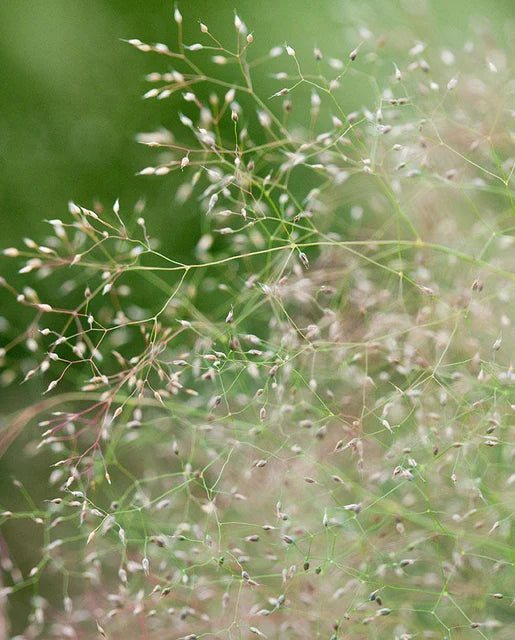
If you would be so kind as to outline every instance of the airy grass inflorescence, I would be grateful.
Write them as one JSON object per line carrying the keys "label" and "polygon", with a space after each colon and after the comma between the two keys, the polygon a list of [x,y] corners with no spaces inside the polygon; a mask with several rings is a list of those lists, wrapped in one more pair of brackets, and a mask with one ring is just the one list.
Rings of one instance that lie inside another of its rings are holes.
{"label": "airy grass inflorescence", "polygon": [[[18,285],[2,281],[3,288],[34,313],[25,331],[6,329],[3,382],[41,377],[45,391],[41,402],[13,418],[1,441],[4,451],[22,429],[41,429],[36,449],[53,465],[48,479],[56,496],[37,506],[19,481],[14,486],[28,499],[26,512],[1,506],[0,523],[20,530],[29,521],[42,550],[40,563],[24,575],[6,549],[2,553],[4,607],[19,592],[31,599],[32,611],[21,638],[265,638],[508,638],[512,571],[514,373],[512,369],[515,217],[509,71],[507,56],[480,30],[456,52],[404,30],[387,34],[360,26],[341,60],[316,47],[312,60],[300,59],[291,41],[253,58],[254,36],[236,14],[234,48],[228,48],[201,22],[198,43],[184,43],[182,14],[175,9],[178,45],[148,44],[132,38],[128,44],[161,57],[160,70],[149,74],[145,100],[181,99],[174,129],[141,134],[138,141],[156,149],[156,162],[138,172],[143,176],[174,178],[176,208],[189,203],[200,220],[201,235],[188,263],[164,253],[142,201],[129,211],[117,201],[110,210],[70,203],[67,218],[48,220],[53,232],[42,244],[27,238],[23,249],[7,248],[4,255],[22,260]],[[356,104],[348,89],[363,84],[368,104]],[[58,600],[43,587],[63,592]]]}

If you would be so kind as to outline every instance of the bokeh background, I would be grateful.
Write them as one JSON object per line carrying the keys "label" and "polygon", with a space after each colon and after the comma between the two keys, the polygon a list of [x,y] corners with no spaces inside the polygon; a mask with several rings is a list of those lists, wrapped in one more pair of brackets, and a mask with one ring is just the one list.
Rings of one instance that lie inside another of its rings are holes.
{"label": "bokeh background", "polygon": [[[66,217],[69,199],[90,207],[96,200],[109,206],[119,196],[123,206],[132,206],[142,196],[146,201],[146,215],[154,236],[159,236],[167,253],[187,260],[201,233],[193,202],[181,208],[174,199],[175,177],[154,180],[134,175],[153,161],[153,152],[135,142],[137,132],[155,130],[162,125],[173,129],[178,101],[141,101],[146,86],[144,75],[162,67],[163,61],[152,54],[144,55],[121,40],[136,37],[144,41],[174,43],[173,4],[170,0],[0,0],[0,59],[2,100],[0,114],[0,247],[19,246],[24,236],[42,237],[47,230],[44,218]],[[512,0],[400,0],[389,5],[380,0],[186,0],[179,5],[184,16],[185,42],[197,42],[200,19],[223,41],[233,38],[233,13],[235,9],[254,34],[256,53],[264,53],[277,44],[290,43],[300,56],[310,56],[315,44],[331,55],[345,57],[350,49],[344,11],[381,12],[385,31],[397,24],[402,14],[420,23],[421,31],[439,32],[439,41],[460,47],[467,37],[467,29],[478,15],[487,16],[498,41],[507,42],[514,34],[515,4]],[[0,461],[0,505],[21,506],[21,498],[12,491],[12,477],[21,479],[36,502],[48,496],[44,481],[49,469],[43,455],[28,460],[23,452],[30,435],[22,434]],[[0,386],[0,428],[5,429],[15,410],[40,398],[42,381],[24,385]],[[6,540],[23,572],[30,568],[38,556],[37,543],[28,532],[26,538]],[[6,291],[0,288],[0,320],[4,328],[23,324],[23,314]],[[12,262],[1,257],[1,274],[19,288],[25,284]],[[29,605],[25,596],[18,597],[12,614],[16,626],[21,625]],[[359,96],[361,86],[352,86],[348,90]]]}

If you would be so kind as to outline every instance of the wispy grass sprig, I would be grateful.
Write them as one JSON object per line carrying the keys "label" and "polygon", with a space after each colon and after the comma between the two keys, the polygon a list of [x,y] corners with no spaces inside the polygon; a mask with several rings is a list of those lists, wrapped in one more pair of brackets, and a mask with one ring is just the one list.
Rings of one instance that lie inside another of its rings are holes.
{"label": "wispy grass sprig", "polygon": [[[312,60],[303,60],[292,41],[253,56],[258,39],[235,14],[233,45],[227,46],[201,22],[198,42],[184,42],[182,14],[175,8],[176,46],[127,40],[135,49],[160,56],[161,67],[147,76],[146,100],[168,100],[175,106],[173,127],[139,135],[138,141],[155,149],[156,161],[138,172],[142,179],[170,180],[177,210],[190,210],[200,221],[200,236],[188,259],[177,260],[153,234],[153,212],[116,201],[111,209],[69,203],[68,218],[48,220],[52,233],[40,243],[26,237],[23,249],[7,248],[4,255],[21,261],[18,281],[0,284],[32,314],[26,330],[12,327],[0,356],[8,372],[3,381],[43,379],[44,399],[15,417],[2,437],[3,450],[36,420],[41,433],[28,451],[47,456],[52,499],[40,507],[20,485],[29,509],[18,512],[2,504],[0,522],[19,531],[29,520],[41,530],[42,560],[23,574],[12,559],[2,563],[8,579],[0,595],[4,601],[32,588],[31,614],[21,638],[53,637],[216,638],[373,638],[458,637],[509,638],[512,521],[514,381],[510,350],[513,339],[513,159],[510,154],[509,59],[491,39],[477,37],[458,51],[405,30],[382,37],[374,24],[356,29],[341,60],[315,47]],[[355,105],[348,93],[362,81],[369,101]],[[57,606],[44,587],[62,583],[62,604]]]}

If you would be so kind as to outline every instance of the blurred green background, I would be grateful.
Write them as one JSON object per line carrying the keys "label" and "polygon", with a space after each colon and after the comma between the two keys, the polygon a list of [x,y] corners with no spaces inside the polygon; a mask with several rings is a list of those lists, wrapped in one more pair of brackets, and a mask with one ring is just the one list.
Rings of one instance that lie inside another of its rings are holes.
{"label": "blurred green background", "polygon": [[[200,233],[198,218],[191,204],[181,209],[174,200],[176,177],[156,179],[135,176],[136,172],[156,160],[154,152],[134,142],[137,132],[157,130],[160,125],[175,128],[178,101],[141,101],[141,96],[148,87],[143,78],[148,72],[166,70],[167,60],[153,54],[142,54],[120,40],[137,37],[144,41],[175,44],[175,25],[172,20],[173,3],[169,0],[0,0],[0,67],[2,71],[0,123],[0,195],[1,247],[18,246],[25,235],[41,238],[48,230],[44,218],[66,218],[68,199],[89,207],[96,200],[108,206],[119,196],[123,207],[131,208],[142,195],[147,201],[146,215],[152,235],[159,237],[168,255],[187,258]],[[315,44],[330,55],[345,58],[353,44],[345,12],[350,9],[355,17],[379,13],[384,29],[399,26],[399,15],[419,24],[421,33],[439,31],[439,42],[460,47],[469,36],[467,28],[478,13],[488,17],[496,38],[502,43],[513,37],[515,13],[514,0],[400,0],[390,3],[376,0],[186,0],[179,5],[184,16],[185,42],[198,42],[200,19],[224,42],[234,41],[233,14],[235,8],[254,35],[256,56],[288,41],[300,56],[311,56]],[[10,478],[21,477],[36,500],[43,498],[48,466],[43,456],[38,456],[30,466],[20,467],[19,457],[28,437],[25,433],[0,462],[0,504],[13,509],[23,504],[18,494],[14,495]],[[3,414],[40,398],[41,381],[22,387],[1,388]],[[26,572],[38,558],[36,544],[27,531],[27,540],[6,540],[14,548],[20,568]],[[20,311],[11,296],[0,288],[0,314],[12,324],[18,324]],[[16,273],[19,266],[1,256],[1,274],[19,288],[27,282]],[[28,608],[23,596],[18,599],[15,617],[20,623]],[[421,11],[425,5],[430,10],[431,20]],[[359,93],[359,86],[348,89]]]}

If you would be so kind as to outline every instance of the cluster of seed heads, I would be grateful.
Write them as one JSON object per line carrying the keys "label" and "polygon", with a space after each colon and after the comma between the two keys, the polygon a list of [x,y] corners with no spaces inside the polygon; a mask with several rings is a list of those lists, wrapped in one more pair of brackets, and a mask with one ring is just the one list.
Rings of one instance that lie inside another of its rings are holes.
{"label": "cluster of seed heads", "polygon": [[[28,490],[16,480],[13,488],[31,505],[27,512],[0,505],[0,525],[13,530],[28,521],[41,532],[41,561],[23,571],[0,539],[0,561],[7,578],[0,593],[4,609],[17,594],[29,593],[31,612],[21,638],[175,638],[444,638],[473,630],[481,637],[510,638],[510,503],[505,494],[513,489],[514,374],[508,345],[513,344],[514,225],[513,156],[509,151],[508,60],[501,49],[479,33],[458,52],[395,30],[385,38],[374,26],[354,28],[339,59],[315,47],[313,60],[305,60],[290,43],[253,55],[259,43],[238,15],[234,15],[235,44],[227,49],[203,22],[197,43],[184,42],[182,13],[174,7],[177,45],[127,40],[136,50],[160,56],[162,68],[148,75],[144,99],[171,100],[178,110],[174,130],[140,134],[138,141],[155,149],[156,162],[137,173],[173,181],[177,209],[189,203],[203,228],[188,262],[167,254],[166,243],[152,236],[152,217],[141,200],[134,207],[69,204],[67,218],[47,220],[52,233],[41,243],[25,237],[22,248],[6,248],[3,255],[21,262],[17,282],[0,281],[2,289],[18,301],[26,327],[2,325],[1,383],[42,384],[43,400],[15,417],[0,447],[3,452],[21,430],[38,425],[42,433],[28,452],[50,461],[49,497],[42,507],[33,504]],[[366,104],[349,104],[349,86],[363,78],[373,87]],[[36,586],[51,583],[65,589],[60,610]],[[263,63],[270,91],[261,96],[254,88]]]}

